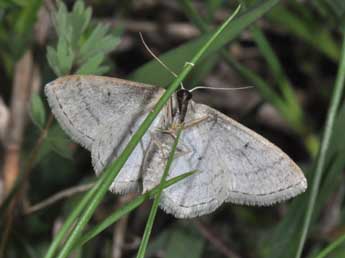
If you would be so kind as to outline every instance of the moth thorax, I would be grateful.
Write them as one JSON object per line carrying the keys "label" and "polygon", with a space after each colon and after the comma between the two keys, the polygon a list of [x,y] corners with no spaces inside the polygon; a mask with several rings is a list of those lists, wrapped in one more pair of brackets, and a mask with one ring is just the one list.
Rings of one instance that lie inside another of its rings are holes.
{"label": "moth thorax", "polygon": [[185,89],[180,89],[182,90],[177,91],[176,95],[177,95],[178,108],[179,118],[178,120],[180,124],[184,122],[187,111],[189,101],[192,97],[192,93]]}

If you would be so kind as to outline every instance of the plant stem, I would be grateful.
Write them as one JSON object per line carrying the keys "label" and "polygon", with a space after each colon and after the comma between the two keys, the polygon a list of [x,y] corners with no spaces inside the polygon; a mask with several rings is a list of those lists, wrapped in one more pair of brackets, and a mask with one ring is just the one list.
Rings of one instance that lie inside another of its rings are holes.
{"label": "plant stem", "polygon": [[137,258],[144,258],[145,256],[146,251],[149,239],[152,229],[155,217],[156,216],[160,200],[161,194],[163,190],[163,187],[169,172],[173,159],[175,155],[176,149],[182,130],[182,125],[180,125],[177,131],[177,135],[171,150],[165,169],[160,182],[158,191],[155,195],[154,201],[147,221],[145,229],[139,249],[137,254]]}

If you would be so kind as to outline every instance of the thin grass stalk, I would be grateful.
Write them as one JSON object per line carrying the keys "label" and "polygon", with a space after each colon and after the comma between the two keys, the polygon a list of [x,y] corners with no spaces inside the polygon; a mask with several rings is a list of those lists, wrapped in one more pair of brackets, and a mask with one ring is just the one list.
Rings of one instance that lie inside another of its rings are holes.
{"label": "thin grass stalk", "polygon": [[345,77],[345,33],[343,33],[342,47],[339,66],[336,81],[331,100],[331,102],[326,121],[324,135],[323,135],[318,157],[317,161],[316,159],[315,171],[310,191],[306,214],[303,223],[302,232],[299,240],[299,244],[295,254],[295,258],[300,258],[302,254],[303,248],[306,241],[307,235],[309,230],[317,196],[318,194],[321,180],[326,164],[326,157],[329,147],[334,125],[336,115],[339,108],[342,95],[344,87]]}
{"label": "thin grass stalk", "polygon": [[333,242],[330,244],[325,248],[317,255],[313,258],[325,258],[329,257],[328,255],[338,247],[342,244],[344,244],[345,242],[345,234],[344,234],[338,238]]}
{"label": "thin grass stalk", "polygon": [[155,194],[154,201],[151,208],[150,212],[145,228],[138,252],[136,257],[139,258],[144,258],[148,244],[152,229],[155,218],[157,213],[160,200],[161,194],[163,190],[164,184],[168,175],[172,163],[174,158],[178,142],[180,138],[182,130],[182,125],[179,125],[177,132],[176,138],[173,145],[163,174],[159,185],[157,193]]}
{"label": "thin grass stalk", "polygon": [[[91,199],[76,225],[73,231],[67,240],[58,257],[59,258],[66,258],[70,253],[80,236],[82,231],[88,222],[115,178],[138,143],[139,143],[141,138],[148,129],[160,111],[164,106],[186,76],[187,76],[194,66],[206,52],[211,45],[230,23],[240,10],[240,5],[235,11],[220,27],[210,38],[196,54],[190,62],[187,62],[182,71],[169,87],[164,93],[152,111],[148,115],[145,120],[131,139],[127,146],[119,156],[117,160],[112,163],[103,173],[105,176],[101,176],[94,188],[88,192],[92,192]],[[84,197],[80,204],[81,205],[84,201]],[[88,193],[85,198],[89,196]],[[96,189],[94,194],[94,189]],[[79,209],[79,204],[77,208]]]}
{"label": "thin grass stalk", "polygon": [[289,106],[290,111],[294,114],[295,118],[295,127],[300,131],[304,131],[304,126],[302,122],[304,115],[297,100],[296,96],[288,79],[284,72],[283,68],[270,43],[261,29],[255,26],[251,30],[252,36],[258,47],[261,53],[265,59],[269,67],[272,72],[274,77],[287,105]]}

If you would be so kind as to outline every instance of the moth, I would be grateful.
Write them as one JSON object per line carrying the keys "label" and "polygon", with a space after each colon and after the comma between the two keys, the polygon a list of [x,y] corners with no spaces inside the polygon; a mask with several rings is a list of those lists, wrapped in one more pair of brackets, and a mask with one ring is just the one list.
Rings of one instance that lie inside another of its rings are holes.
{"label": "moth", "polygon": [[[258,134],[220,112],[206,105],[195,103],[186,92],[177,92],[159,114],[143,137],[110,187],[110,191],[117,193],[125,193],[133,191],[148,191],[159,184],[175,137],[177,123],[183,122],[184,128],[177,147],[177,151],[169,173],[168,179],[193,170],[198,170],[198,172],[165,189],[161,194],[160,206],[163,210],[179,218],[190,218],[210,213],[225,202],[238,204],[265,206],[289,199],[305,191],[307,187],[307,181],[301,169],[280,149]],[[52,111],[60,125],[71,138],[91,152],[92,164],[97,175],[120,154],[132,136],[164,92],[162,88],[121,79],[98,76],[74,75],[59,78],[45,86],[45,92]]]}

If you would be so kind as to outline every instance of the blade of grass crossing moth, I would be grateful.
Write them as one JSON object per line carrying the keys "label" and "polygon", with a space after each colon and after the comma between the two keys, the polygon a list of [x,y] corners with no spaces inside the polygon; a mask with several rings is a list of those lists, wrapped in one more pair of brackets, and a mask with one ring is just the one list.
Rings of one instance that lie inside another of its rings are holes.
{"label": "blade of grass crossing moth", "polygon": [[176,138],[174,142],[163,174],[158,187],[158,190],[154,197],[154,201],[152,205],[148,220],[147,221],[145,229],[140,245],[136,258],[144,258],[148,244],[149,239],[152,229],[154,221],[158,208],[162,191],[172,163],[175,155],[177,145],[181,135],[182,129],[182,125],[179,125],[177,132]]}
{"label": "blade of grass crossing moth", "polygon": [[[182,81],[190,72],[194,66],[223,32],[240,10],[240,5],[235,11],[219,28],[199,50],[195,55],[191,61],[185,64],[182,71],[167,89],[159,100],[156,105],[146,118],[139,128],[134,134],[125,148],[118,158],[108,166],[102,174],[105,174],[98,179],[95,187],[91,191],[96,191],[91,195],[91,199],[83,213],[77,221],[76,225],[68,238],[58,256],[58,258],[66,258],[70,253],[73,248],[80,237],[82,231],[90,219],[95,210],[108,190],[108,189],[134,149],[140,141],[141,138],[146,132],[156,117],[172,95],[180,85]],[[84,200],[77,207],[79,207]]]}
{"label": "blade of grass crossing moth", "polygon": [[[139,206],[149,198],[151,197],[159,191],[159,185],[145,194],[139,196],[130,202],[126,204],[111,215],[105,219],[98,225],[84,234],[82,238],[76,244],[75,248],[79,247],[83,245],[91,239],[98,235],[100,233],[123,216],[127,214]],[[166,188],[187,177],[195,173],[197,171],[191,171],[178,176],[164,182],[163,187]]]}
{"label": "blade of grass crossing moth", "polygon": [[342,46],[340,61],[338,72],[332,96],[330,107],[328,112],[326,121],[324,134],[322,140],[318,157],[316,163],[316,167],[311,187],[310,192],[307,209],[304,220],[303,225],[302,233],[299,239],[299,244],[295,257],[300,258],[302,254],[303,249],[307,236],[309,228],[315,205],[316,200],[318,193],[323,172],[325,167],[325,161],[331,138],[334,127],[334,122],[340,103],[344,87],[345,77],[345,33],[343,33]]}
{"label": "blade of grass crossing moth", "polygon": [[219,57],[221,56],[217,53],[215,53],[215,54],[206,59],[202,59],[200,63],[191,73],[186,79],[183,85],[187,88],[193,88],[194,86],[199,84],[210,72],[219,62]]}

